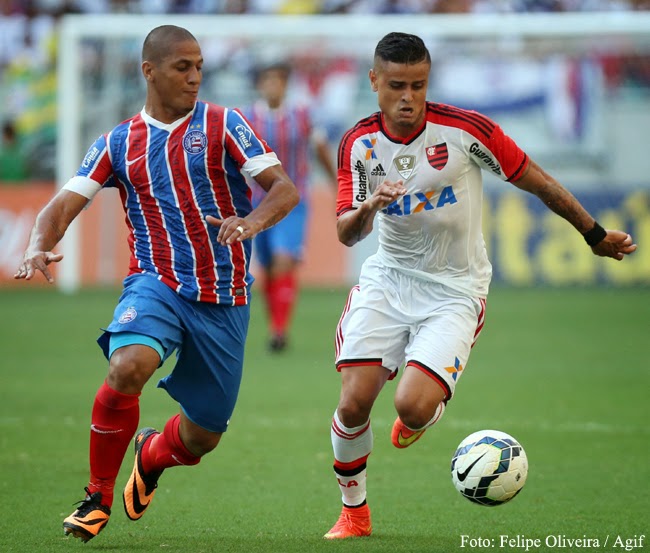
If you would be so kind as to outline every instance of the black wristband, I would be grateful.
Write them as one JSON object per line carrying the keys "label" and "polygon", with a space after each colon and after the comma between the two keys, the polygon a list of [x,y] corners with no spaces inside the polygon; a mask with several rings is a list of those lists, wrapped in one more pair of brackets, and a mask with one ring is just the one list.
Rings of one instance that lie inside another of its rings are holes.
{"label": "black wristband", "polygon": [[587,232],[583,233],[583,236],[588,245],[592,247],[600,243],[607,235],[607,231],[595,221],[593,228]]}

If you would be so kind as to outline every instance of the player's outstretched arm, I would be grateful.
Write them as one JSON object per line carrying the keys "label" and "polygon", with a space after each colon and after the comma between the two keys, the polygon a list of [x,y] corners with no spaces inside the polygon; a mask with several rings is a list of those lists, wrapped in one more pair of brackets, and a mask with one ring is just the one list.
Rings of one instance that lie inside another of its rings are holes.
{"label": "player's outstretched arm", "polygon": [[244,218],[233,216],[223,220],[210,216],[206,216],[206,223],[220,227],[217,239],[221,245],[227,245],[234,242],[252,238],[262,231],[277,223],[287,215],[299,202],[299,195],[294,184],[284,170],[281,165],[273,165],[262,172],[254,178],[267,193],[259,205]]}
{"label": "player's outstretched arm", "polygon": [[31,233],[28,245],[24,253],[22,262],[14,276],[15,279],[31,280],[37,271],[41,272],[50,283],[55,282],[48,268],[51,263],[58,262],[63,258],[63,254],[55,254],[51,251],[62,238],[70,224],[82,210],[88,201],[84,196],[68,190],[60,190],[41,211],[38,215]]}
{"label": "player's outstretched arm", "polygon": [[570,192],[563,187],[558,181],[548,174],[531,159],[528,167],[521,178],[513,183],[519,188],[534,194],[542,200],[547,207],[568,221],[581,233],[592,250],[594,254],[619,260],[635,251],[637,247],[632,238],[628,233],[618,230],[603,229]]}
{"label": "player's outstretched arm", "polygon": [[337,233],[340,242],[347,246],[352,246],[367,237],[373,229],[373,221],[377,212],[386,207],[405,194],[406,190],[403,185],[403,181],[401,180],[395,182],[385,181],[377,187],[370,197],[363,202],[357,209],[349,211],[341,215],[337,222]]}

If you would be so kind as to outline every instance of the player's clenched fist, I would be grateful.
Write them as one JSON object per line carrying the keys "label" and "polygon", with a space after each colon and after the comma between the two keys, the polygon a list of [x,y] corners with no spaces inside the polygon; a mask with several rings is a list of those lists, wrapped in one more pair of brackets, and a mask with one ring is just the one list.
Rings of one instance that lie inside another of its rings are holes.
{"label": "player's clenched fist", "polygon": [[383,209],[402,196],[406,193],[406,189],[403,185],[403,181],[401,180],[394,182],[386,180],[379,185],[368,200],[376,211]]}

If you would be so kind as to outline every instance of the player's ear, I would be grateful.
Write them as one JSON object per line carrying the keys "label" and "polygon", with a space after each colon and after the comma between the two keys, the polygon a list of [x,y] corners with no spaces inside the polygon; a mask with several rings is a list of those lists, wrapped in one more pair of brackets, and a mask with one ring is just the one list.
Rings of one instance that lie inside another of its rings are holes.
{"label": "player's ear", "polygon": [[377,82],[377,76],[373,68],[372,70],[372,67],[369,71],[369,77],[372,91],[376,93],[378,89]]}
{"label": "player's ear", "polygon": [[143,61],[141,67],[142,72],[145,79],[149,82],[153,80],[153,66],[151,62],[147,61]]}

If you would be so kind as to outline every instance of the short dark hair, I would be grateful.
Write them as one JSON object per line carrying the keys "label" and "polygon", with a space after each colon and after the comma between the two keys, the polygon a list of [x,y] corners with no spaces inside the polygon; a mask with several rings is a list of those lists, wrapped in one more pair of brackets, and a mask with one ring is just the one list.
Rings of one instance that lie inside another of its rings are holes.
{"label": "short dark hair", "polygon": [[291,65],[285,61],[278,61],[271,63],[263,64],[256,67],[253,71],[253,82],[257,85],[264,74],[271,71],[276,71],[282,74],[285,79],[289,79],[292,69]]}
{"label": "short dark hair", "polygon": [[431,63],[431,57],[429,52],[422,39],[415,35],[397,32],[393,32],[384,36],[379,42],[376,47],[374,57],[376,62],[379,60],[402,64],[414,64],[422,62]]}
{"label": "short dark hair", "polygon": [[150,61],[157,64],[170,54],[172,49],[173,45],[179,42],[191,40],[198,43],[197,39],[187,29],[173,25],[162,25],[151,30],[144,41],[142,49],[142,61]]}

